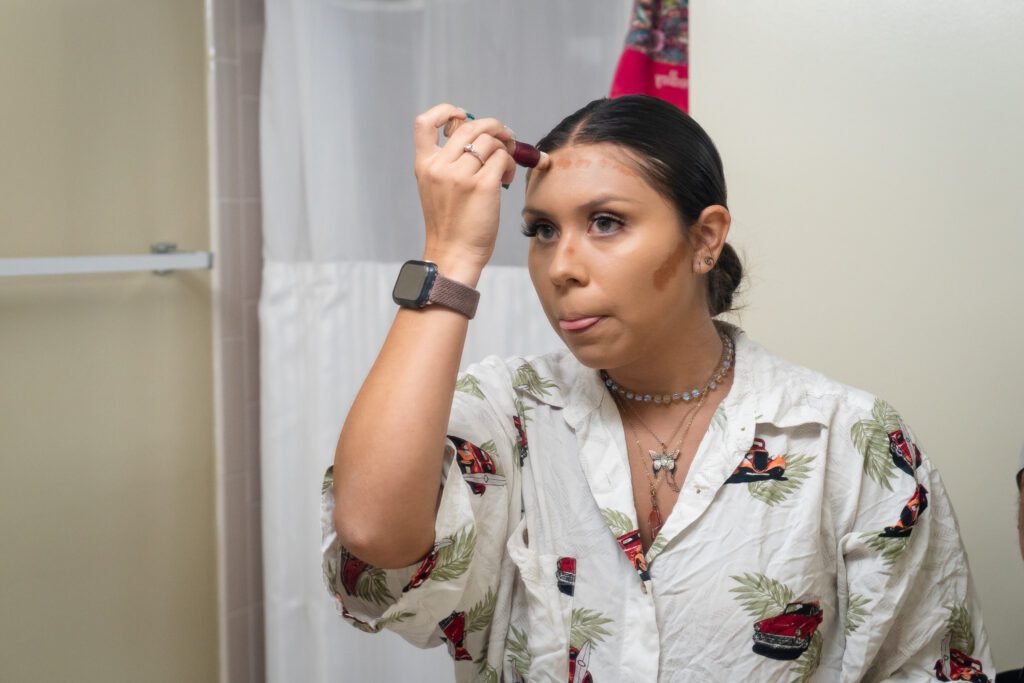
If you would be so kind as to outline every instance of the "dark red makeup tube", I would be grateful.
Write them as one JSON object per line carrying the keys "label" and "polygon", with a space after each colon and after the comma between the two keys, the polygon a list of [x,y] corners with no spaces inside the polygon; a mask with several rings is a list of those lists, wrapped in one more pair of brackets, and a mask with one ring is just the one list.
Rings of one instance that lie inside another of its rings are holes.
{"label": "dark red makeup tube", "polygon": [[530,168],[536,167],[541,158],[541,153],[537,148],[531,145],[514,140],[514,148],[512,154],[514,161],[519,165]]}

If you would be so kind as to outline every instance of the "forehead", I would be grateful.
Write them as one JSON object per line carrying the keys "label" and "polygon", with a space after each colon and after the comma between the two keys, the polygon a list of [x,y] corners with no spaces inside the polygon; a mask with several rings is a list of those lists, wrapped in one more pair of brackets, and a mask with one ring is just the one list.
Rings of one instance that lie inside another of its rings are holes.
{"label": "forehead", "polygon": [[531,170],[526,193],[526,205],[565,199],[567,195],[585,192],[592,194],[602,190],[615,190],[632,196],[656,193],[645,181],[634,158],[620,146],[608,143],[566,146],[550,153],[551,167],[542,171]]}

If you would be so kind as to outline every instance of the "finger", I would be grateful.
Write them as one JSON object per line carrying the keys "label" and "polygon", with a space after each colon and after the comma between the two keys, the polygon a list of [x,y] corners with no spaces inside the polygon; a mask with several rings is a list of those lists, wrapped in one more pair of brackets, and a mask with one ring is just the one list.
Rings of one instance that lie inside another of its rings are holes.
{"label": "finger", "polygon": [[488,134],[505,142],[512,139],[511,131],[504,126],[498,119],[486,118],[463,122],[447,141],[442,149],[441,156],[442,161],[454,162],[457,157],[463,153],[464,146],[483,134]]}
{"label": "finger", "polygon": [[[517,165],[511,155],[509,153],[501,181],[502,185],[510,185],[514,181]],[[508,151],[506,147],[504,151]]]}
{"label": "finger", "polygon": [[484,134],[475,139],[472,143],[475,152],[480,155],[480,159],[465,150],[460,150],[461,155],[454,164],[460,174],[470,176],[479,172],[493,154],[504,149],[504,143],[490,135]]}
{"label": "finger", "polygon": [[419,114],[414,121],[414,140],[417,155],[432,155],[438,148],[438,129],[451,119],[458,119],[465,120],[466,112],[460,108],[448,103],[441,103]]}
{"label": "finger", "polygon": [[503,177],[506,172],[507,166],[510,162],[514,168],[515,164],[507,150],[501,145],[488,157],[486,162],[477,173],[477,177],[481,178],[481,182],[492,184],[496,186],[504,182]]}

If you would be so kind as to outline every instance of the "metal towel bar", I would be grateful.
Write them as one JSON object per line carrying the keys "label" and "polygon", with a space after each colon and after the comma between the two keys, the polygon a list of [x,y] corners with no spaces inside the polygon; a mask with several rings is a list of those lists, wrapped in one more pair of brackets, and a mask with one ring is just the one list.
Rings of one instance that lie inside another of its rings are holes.
{"label": "metal towel bar", "polygon": [[161,242],[151,245],[151,254],[98,256],[31,258],[0,258],[0,277],[10,276],[55,275],[92,273],[125,272],[150,270],[156,275],[165,275],[178,270],[211,269],[213,265],[213,254],[209,252],[177,252],[177,244]]}

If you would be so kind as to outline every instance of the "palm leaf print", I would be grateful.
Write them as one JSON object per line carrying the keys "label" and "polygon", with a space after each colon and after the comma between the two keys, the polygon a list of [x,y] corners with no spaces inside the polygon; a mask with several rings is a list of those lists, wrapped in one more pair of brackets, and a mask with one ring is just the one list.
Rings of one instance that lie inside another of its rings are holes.
{"label": "palm leaf print", "polygon": [[516,396],[514,400],[515,408],[524,428],[529,420],[531,419],[527,413],[534,409],[526,405],[519,396]]}
{"label": "palm leaf print", "polygon": [[528,650],[526,631],[511,625],[508,637],[506,641],[506,653],[507,659],[511,661],[517,673],[525,679],[527,677],[532,661],[532,657]]}
{"label": "palm leaf print", "polygon": [[778,504],[791,494],[800,488],[809,475],[815,456],[805,455],[799,455],[793,456],[786,454],[782,456],[786,462],[785,476],[787,480],[769,480],[757,482],[753,482],[748,485],[748,491],[753,497],[771,506]]}
{"label": "palm leaf print", "polygon": [[947,624],[950,631],[950,647],[958,650],[969,656],[973,655],[975,643],[969,611],[962,605],[954,605],[949,607],[951,611]]}
{"label": "palm leaf print", "polygon": [[467,373],[458,378],[454,390],[469,394],[482,400],[486,399],[479,387],[479,380],[471,374]]}
{"label": "palm leaf print", "polygon": [[487,594],[475,605],[470,610],[467,614],[465,625],[465,632],[473,632],[484,629],[492,622],[496,599],[496,595],[493,588],[489,588]]}
{"label": "palm leaf print", "polygon": [[504,474],[501,467],[496,444],[492,439],[480,444],[479,448],[490,456],[495,468],[495,474],[500,475]]}
{"label": "palm leaf print", "polygon": [[499,673],[484,660],[483,666],[479,670],[476,681],[483,683],[499,683]]}
{"label": "palm leaf print", "polygon": [[845,634],[848,636],[857,630],[863,622],[867,614],[865,606],[872,601],[865,596],[858,594],[850,594],[844,628]]}
{"label": "palm leaf print", "polygon": [[391,625],[392,624],[401,622],[408,618],[415,616],[415,613],[410,611],[399,611],[384,617],[379,620],[376,628],[379,630]]}
{"label": "palm leaf print", "polygon": [[880,553],[881,557],[887,566],[891,566],[902,554],[906,548],[910,537],[885,537],[881,536],[876,532],[865,532],[861,536],[869,547]]}
{"label": "palm leaf print", "polygon": [[787,586],[762,574],[745,574],[741,576],[730,576],[734,580],[742,585],[729,591],[737,594],[736,598],[747,612],[756,619],[761,620],[784,611],[787,604],[793,601],[795,595]]}
{"label": "palm leaf print", "polygon": [[854,424],[851,430],[851,435],[855,448],[863,455],[865,473],[885,489],[892,491],[890,479],[897,474],[889,452],[889,433],[900,428],[899,414],[887,403],[881,399],[876,399],[872,409],[872,418],[862,420]]}
{"label": "palm leaf print", "polygon": [[475,528],[471,526],[451,537],[452,543],[443,547],[439,550],[436,567],[430,573],[429,580],[446,581],[454,579],[462,575],[469,567],[475,547]]}
{"label": "palm leaf print", "polygon": [[333,465],[330,465],[325,472],[322,483],[321,496],[325,495],[329,489],[333,486]]}
{"label": "palm leaf print", "polygon": [[580,648],[588,641],[595,643],[602,642],[605,636],[611,635],[603,626],[612,622],[612,620],[604,617],[597,611],[580,608],[572,610],[572,615],[570,633],[570,646]]}
{"label": "palm leaf print", "polygon": [[659,534],[652,543],[648,550],[647,555],[648,560],[649,560],[662,551],[667,545],[668,541],[667,537],[659,533]]}
{"label": "palm leaf print", "polygon": [[617,537],[621,536],[634,530],[633,523],[627,514],[623,512],[609,508],[602,508],[601,513],[606,524]]}
{"label": "palm leaf print", "polygon": [[355,588],[356,596],[368,602],[380,605],[387,605],[392,604],[397,601],[388,588],[386,581],[386,574],[384,570],[367,565],[366,569],[357,580]]}
{"label": "palm leaf print", "polygon": [[515,372],[512,377],[512,386],[524,388],[531,393],[538,397],[550,394],[549,389],[556,387],[554,383],[540,376],[534,368],[528,363],[523,363]]}
{"label": "palm leaf print", "polygon": [[820,662],[823,639],[819,632],[815,632],[812,637],[808,648],[797,660],[792,672],[798,676],[791,683],[806,683],[810,678],[817,668]]}

